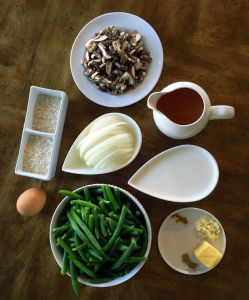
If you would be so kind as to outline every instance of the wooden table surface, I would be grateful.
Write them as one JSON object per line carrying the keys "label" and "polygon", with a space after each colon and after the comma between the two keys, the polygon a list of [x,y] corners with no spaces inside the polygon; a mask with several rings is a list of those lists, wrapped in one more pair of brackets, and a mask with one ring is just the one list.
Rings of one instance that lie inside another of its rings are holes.
{"label": "wooden table surface", "polygon": [[[63,198],[58,192],[61,188],[72,190],[88,184],[104,182],[122,187],[139,199],[147,211],[152,225],[153,237],[149,260],[133,278],[118,286],[100,289],[81,285],[81,299],[145,299],[249,299],[248,283],[249,254],[248,231],[249,202],[248,198],[249,142],[248,108],[249,90],[249,2],[237,0],[169,1],[109,1],[105,0],[83,1],[50,1],[0,0],[0,80],[1,102],[0,127],[1,137],[0,144],[1,156],[0,180],[1,190],[0,215],[0,298],[8,300],[27,299],[76,299],[69,277],[60,275],[60,269],[51,252],[48,235],[52,213]],[[147,108],[147,97],[128,107],[114,109],[100,106],[87,99],[78,89],[71,75],[69,60],[71,47],[79,31],[90,21],[100,15],[115,11],[123,11],[137,15],[147,21],[158,33],[164,49],[164,65],[160,79],[152,92],[161,91],[165,86],[178,81],[189,81],[200,85],[209,95],[213,106],[221,104],[234,106],[236,113],[235,119],[210,121],[203,131],[196,136],[186,140],[174,140],[163,135],[154,124],[151,110]],[[220,176],[217,187],[209,196],[199,202],[182,204],[165,201],[151,197],[129,186],[127,181],[143,164],[162,151],[183,144],[200,145],[214,156],[219,166]],[[187,276],[173,270],[163,260],[158,250],[157,237],[161,223],[171,212],[184,207],[196,207],[204,209],[216,216],[223,226],[227,236],[227,246],[225,254],[219,265],[208,273],[198,276]],[[136,159],[128,166],[123,169],[107,175],[83,176],[62,172],[62,165],[67,153],[78,134],[92,121],[99,116],[113,111],[124,113],[135,119],[141,129],[143,136],[142,148]],[[69,99],[68,107],[55,177],[48,182],[20,176],[14,174],[31,85],[65,91]],[[22,217],[16,210],[16,200],[21,193],[32,187],[40,187],[47,192],[47,202],[43,210],[34,217]]]}

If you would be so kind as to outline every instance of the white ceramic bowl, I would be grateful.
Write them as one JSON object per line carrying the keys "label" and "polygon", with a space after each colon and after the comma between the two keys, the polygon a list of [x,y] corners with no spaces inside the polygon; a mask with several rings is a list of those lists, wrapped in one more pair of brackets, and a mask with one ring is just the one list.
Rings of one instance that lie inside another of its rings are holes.
{"label": "white ceramic bowl", "polygon": [[[56,239],[52,237],[53,229],[57,227],[57,221],[62,211],[67,205],[71,198],[65,197],[60,203],[56,209],[53,215],[50,226],[49,236],[51,249],[55,259],[61,268],[63,254],[60,250],[56,245]],[[113,286],[117,285],[126,281],[135,275],[142,267],[145,262],[146,261],[142,261],[130,272],[126,275],[122,277],[115,278],[107,283],[99,284],[92,284],[88,282],[90,279],[83,275],[78,276],[78,281],[86,285],[98,287],[106,287]],[[139,201],[132,195],[128,192],[121,188],[119,188],[121,193],[122,193],[129,197],[130,200],[133,201],[143,215],[146,224],[148,235],[148,244],[144,257],[148,257],[151,246],[152,235],[152,231],[150,223],[149,218],[145,210]],[[91,185],[85,186],[89,188],[94,188],[101,187],[103,184],[93,184]],[[84,186],[74,191],[78,193],[83,192]],[[117,186],[109,185],[110,187],[114,188]],[[67,275],[70,276],[68,269]]]}
{"label": "white ceramic bowl", "polygon": [[[89,22],[80,32],[76,38],[72,47],[70,58],[70,64],[72,75],[76,84],[83,94],[95,103],[109,107],[121,107],[130,105],[138,101],[147,95],[155,86],[160,76],[163,65],[163,49],[159,37],[153,28],[145,21],[139,17],[131,14],[119,12],[115,12],[102,15]],[[110,26],[114,24],[117,29],[125,29],[127,33],[132,30],[137,30],[142,36],[142,40],[147,51],[149,51],[153,61],[149,64],[145,78],[136,88],[122,95],[114,96],[104,92],[99,91],[94,84],[91,83],[83,74],[84,67],[80,63],[86,52],[85,43],[93,37],[94,33],[98,32],[102,29]]]}
{"label": "white ceramic bowl", "polygon": [[[76,174],[80,174],[84,175],[89,174],[89,175],[104,174],[112,172],[121,169],[129,164],[135,159],[139,152],[141,147],[142,141],[142,136],[140,128],[134,120],[128,116],[124,114],[116,113],[112,113],[103,115],[96,119],[87,126],[79,135],[70,149],[64,162],[62,168],[63,171]],[[103,169],[96,170],[92,167],[87,166],[86,163],[81,160],[79,156],[75,154],[76,152],[76,148],[79,143],[88,133],[92,124],[97,120],[102,117],[108,115],[113,115],[117,116],[121,118],[126,122],[130,124],[132,128],[132,132],[134,136],[135,142],[134,148],[134,152],[131,158],[124,164],[117,168],[113,170]]]}

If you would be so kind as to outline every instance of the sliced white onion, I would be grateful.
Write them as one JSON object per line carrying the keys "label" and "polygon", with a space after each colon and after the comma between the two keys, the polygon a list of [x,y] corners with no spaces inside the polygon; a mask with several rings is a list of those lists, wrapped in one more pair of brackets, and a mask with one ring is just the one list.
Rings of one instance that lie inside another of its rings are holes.
{"label": "sliced white onion", "polygon": [[100,161],[95,165],[94,170],[98,169],[102,169],[106,167],[107,165],[112,163],[114,159],[122,155],[127,154],[133,152],[134,149],[132,148],[128,148],[130,149],[119,149],[109,154]]}
{"label": "sliced white onion", "polygon": [[101,118],[95,121],[91,126],[90,131],[89,129],[89,134],[96,131],[101,129],[111,124],[118,122],[122,122],[123,120],[121,118],[114,115],[108,115],[106,116]]}
{"label": "sliced white onion", "polygon": [[113,145],[118,145],[119,148],[125,148],[124,145],[125,144],[132,143],[134,142],[134,138],[131,133],[123,133],[125,134],[114,135],[102,142],[101,142],[87,151],[84,156],[84,160],[86,161],[94,154],[102,151],[103,148],[105,148],[109,147]]}

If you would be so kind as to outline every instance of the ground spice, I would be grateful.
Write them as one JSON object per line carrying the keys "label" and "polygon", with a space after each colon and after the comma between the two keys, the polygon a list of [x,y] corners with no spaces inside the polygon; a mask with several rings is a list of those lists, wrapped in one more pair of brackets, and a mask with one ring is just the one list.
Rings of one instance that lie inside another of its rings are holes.
{"label": "ground spice", "polygon": [[190,269],[195,270],[198,266],[198,264],[192,261],[190,258],[188,253],[184,253],[181,257],[182,258],[182,262],[187,265]]}
{"label": "ground spice", "polygon": [[182,222],[184,224],[188,224],[188,222],[187,218],[182,216],[177,213],[173,214],[173,216],[172,214],[171,219],[176,218],[176,223]]}

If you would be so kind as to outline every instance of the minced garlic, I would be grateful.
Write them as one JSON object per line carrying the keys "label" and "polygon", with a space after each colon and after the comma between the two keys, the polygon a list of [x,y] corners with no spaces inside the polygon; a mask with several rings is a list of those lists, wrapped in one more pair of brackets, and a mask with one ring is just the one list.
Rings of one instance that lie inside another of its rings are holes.
{"label": "minced garlic", "polygon": [[220,228],[218,224],[210,218],[208,217],[203,217],[202,219],[198,219],[195,223],[196,233],[196,235],[202,238],[205,238],[212,241],[218,238],[220,232]]}

